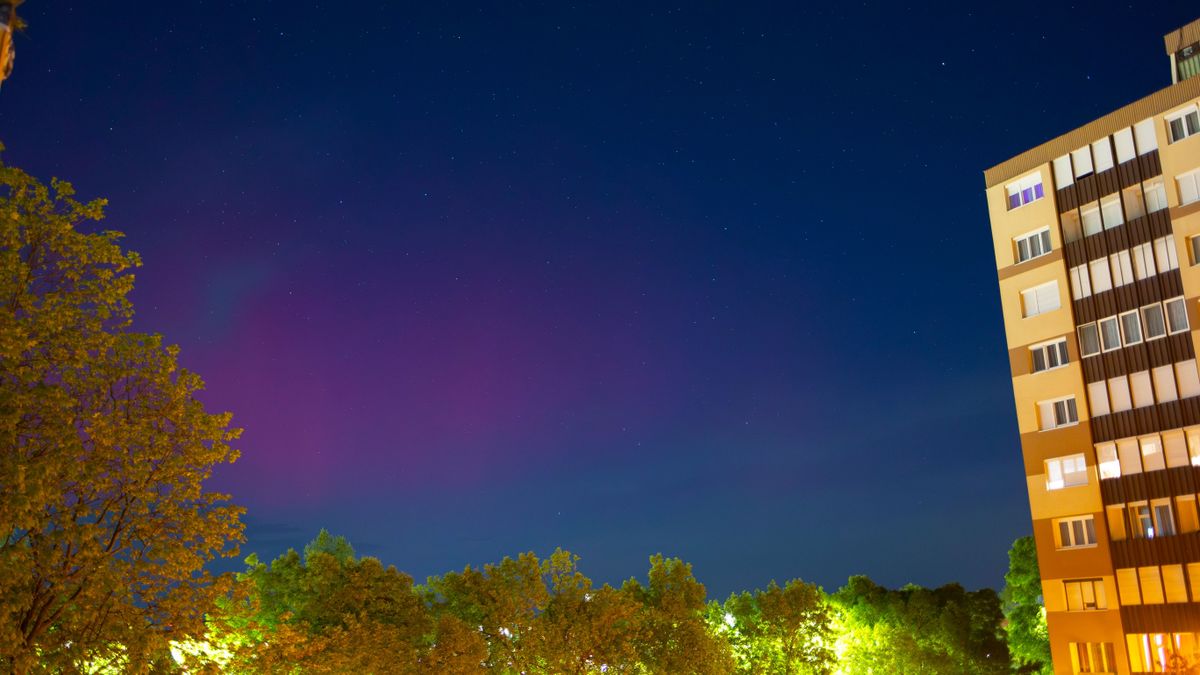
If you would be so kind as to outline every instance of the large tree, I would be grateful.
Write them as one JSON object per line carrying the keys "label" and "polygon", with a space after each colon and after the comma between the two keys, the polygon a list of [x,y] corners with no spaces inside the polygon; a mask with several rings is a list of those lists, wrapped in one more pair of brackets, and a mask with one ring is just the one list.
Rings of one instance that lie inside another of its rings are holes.
{"label": "large tree", "polygon": [[1016,666],[1024,673],[1049,673],[1053,670],[1035,542],[1032,536],[1026,536],[1015,540],[1009,552],[1009,567],[1005,577],[1005,587],[1002,593],[1003,609],[1006,619],[1006,635],[1009,648]]}
{"label": "large tree", "polygon": [[203,614],[221,588],[204,567],[213,557],[234,554],[241,535],[240,510],[203,486],[214,466],[236,459],[229,414],[209,414],[195,397],[203,381],[177,364],[177,348],[166,346],[160,337],[131,331],[132,306],[128,298],[139,257],[119,247],[119,232],[87,232],[80,228],[103,217],[104,201],[79,202],[70,184],[55,179],[48,187],[19,169],[0,165],[0,665],[13,671],[95,669],[104,664],[127,671],[142,671],[165,652],[168,641],[201,630]]}
{"label": "large tree", "polygon": [[823,674],[831,672],[836,667],[834,613],[826,594],[816,585],[795,578],[781,587],[772,581],[766,589],[732,595],[713,619],[719,628],[723,629],[733,649],[738,662],[738,672],[759,675]]}

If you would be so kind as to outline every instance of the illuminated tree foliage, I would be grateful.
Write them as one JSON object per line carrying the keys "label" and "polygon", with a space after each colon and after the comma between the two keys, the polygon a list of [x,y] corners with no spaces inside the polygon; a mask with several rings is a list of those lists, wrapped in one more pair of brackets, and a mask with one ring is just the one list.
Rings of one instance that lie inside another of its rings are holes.
{"label": "illuminated tree foliage", "polygon": [[1006,583],[1002,596],[1008,645],[1015,665],[1024,673],[1052,673],[1050,646],[1042,595],[1042,589],[1034,540],[1032,535],[1016,539],[1009,552],[1009,568],[1005,576]]}
{"label": "illuminated tree foliage", "polygon": [[200,378],[177,365],[177,348],[165,346],[160,337],[130,331],[133,309],[128,299],[138,255],[120,250],[117,232],[85,233],[78,226],[102,219],[104,200],[79,203],[70,184],[56,180],[48,187],[18,169],[0,165],[0,454],[0,666],[16,672],[94,670],[104,667],[137,673],[164,656],[168,642],[203,629],[203,614],[223,587],[203,567],[216,556],[235,554],[241,536],[240,509],[227,505],[227,496],[205,491],[203,485],[215,465],[235,460],[237,453],[228,445],[239,433],[229,427],[229,414],[209,415],[194,396],[203,387]]}
{"label": "illuminated tree foliage", "polygon": [[710,616],[717,629],[727,635],[737,662],[737,672],[744,673],[779,675],[830,673],[836,665],[834,646],[835,637],[834,610],[825,594],[819,587],[797,579],[790,581],[782,588],[772,581],[765,591],[745,592],[733,595],[721,606],[716,606]]}
{"label": "illuminated tree foliage", "polygon": [[1009,673],[1009,654],[1002,636],[1000,602],[995,592],[988,589],[970,592],[955,583],[930,590],[910,585],[893,591],[877,585],[866,577],[855,576],[832,597],[842,614],[843,632],[839,639],[843,651],[838,667],[849,675],[905,673],[955,673],[984,675]]}

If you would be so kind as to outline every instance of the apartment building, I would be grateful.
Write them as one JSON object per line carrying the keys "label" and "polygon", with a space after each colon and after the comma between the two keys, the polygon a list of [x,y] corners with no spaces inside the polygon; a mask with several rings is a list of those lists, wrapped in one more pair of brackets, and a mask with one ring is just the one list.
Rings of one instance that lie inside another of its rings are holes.
{"label": "apartment building", "polygon": [[1056,673],[1200,672],[1200,373],[1196,367],[1200,327],[1200,76],[1200,19],[1165,36],[1173,84],[985,171],[986,189],[1026,479]]}

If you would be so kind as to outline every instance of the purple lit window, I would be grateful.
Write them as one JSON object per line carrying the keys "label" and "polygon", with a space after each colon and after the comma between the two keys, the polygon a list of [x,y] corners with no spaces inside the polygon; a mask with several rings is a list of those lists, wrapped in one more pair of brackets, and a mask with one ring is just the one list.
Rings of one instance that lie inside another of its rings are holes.
{"label": "purple lit window", "polygon": [[[1008,186],[1008,205],[1009,211],[1042,198],[1045,196],[1043,184],[1040,179],[1040,175],[1036,175],[1026,179],[1020,183]],[[1032,179],[1039,182],[1031,184],[1027,182]]]}

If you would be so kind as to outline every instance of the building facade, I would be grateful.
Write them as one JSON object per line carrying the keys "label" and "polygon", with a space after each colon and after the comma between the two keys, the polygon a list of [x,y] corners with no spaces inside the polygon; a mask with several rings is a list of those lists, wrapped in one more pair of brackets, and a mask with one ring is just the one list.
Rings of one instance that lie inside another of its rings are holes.
{"label": "building facade", "polygon": [[1055,673],[1200,672],[1200,375],[1197,368],[1200,334],[1200,76],[1200,19],[1165,36],[1173,84],[984,172],[1019,431]]}

